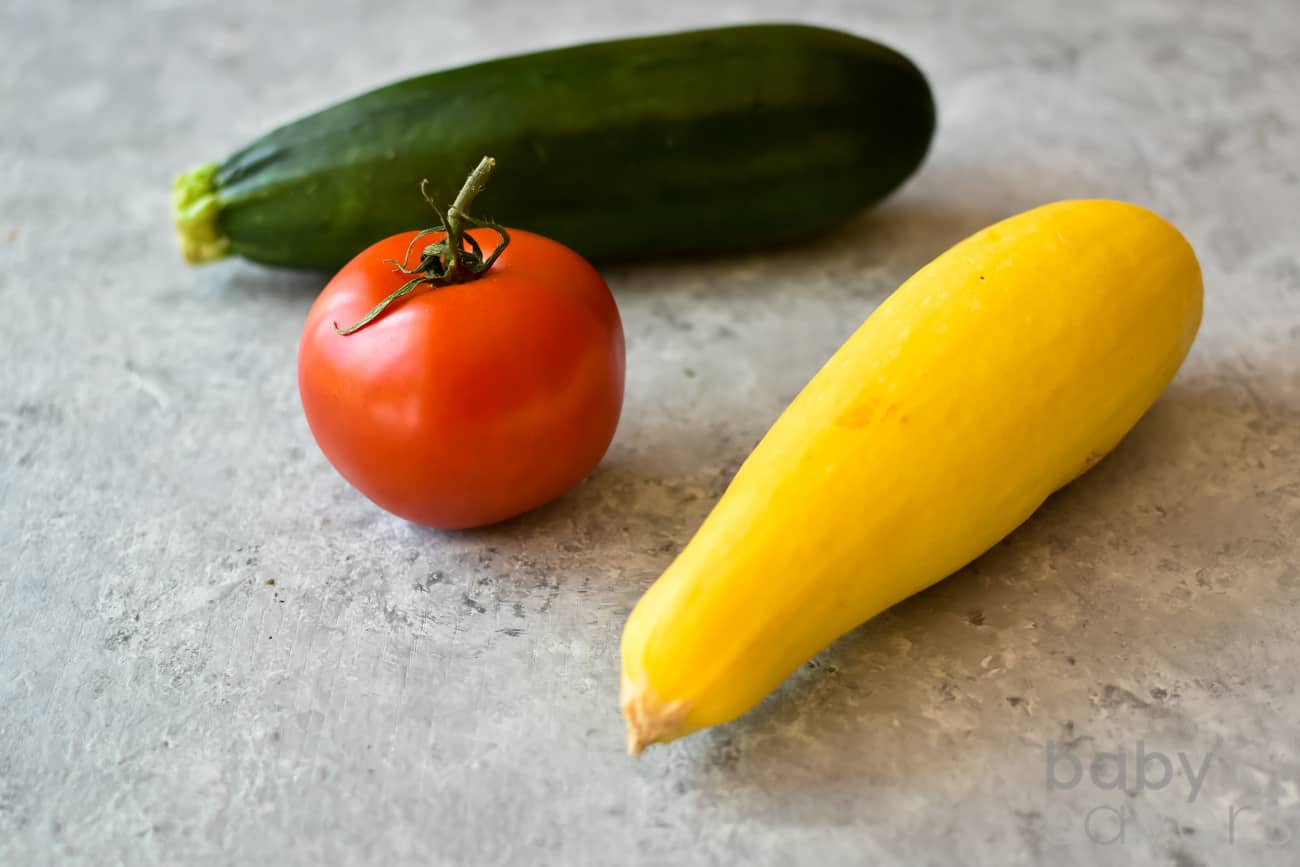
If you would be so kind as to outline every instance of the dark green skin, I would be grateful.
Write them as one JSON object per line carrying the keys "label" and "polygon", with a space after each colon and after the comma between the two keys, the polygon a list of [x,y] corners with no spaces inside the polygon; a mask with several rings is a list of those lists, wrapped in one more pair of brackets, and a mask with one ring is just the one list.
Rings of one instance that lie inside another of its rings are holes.
{"label": "dark green skin", "polygon": [[921,164],[934,130],[934,104],[925,77],[907,58],[885,46],[838,31],[795,25],[754,25],[591,44],[496,60],[418,77],[378,89],[275,130],[228,158],[216,174],[221,226],[235,254],[271,265],[332,270],[381,237],[439,222],[419,192],[425,177],[435,202],[449,203],[482,155],[494,156],[498,166],[474,214],[553,238],[598,261],[763,248],[827,230],[892,192]]}

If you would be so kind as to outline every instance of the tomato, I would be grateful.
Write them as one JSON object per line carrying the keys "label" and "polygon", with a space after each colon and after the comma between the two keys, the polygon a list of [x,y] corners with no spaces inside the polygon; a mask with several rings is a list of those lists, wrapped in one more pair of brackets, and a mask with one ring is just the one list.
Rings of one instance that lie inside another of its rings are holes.
{"label": "tomato", "polygon": [[[616,303],[594,267],[568,248],[530,232],[510,230],[510,243],[487,271],[471,281],[438,287],[425,285],[395,302],[365,326],[345,336],[335,329],[355,323],[410,278],[394,270],[393,260],[404,262],[415,232],[394,235],[361,252],[329,282],[308,313],[298,355],[299,391],[309,426],[324,455],[345,479],[381,507],[407,520],[437,528],[463,528],[501,521],[551,501],[575,485],[595,467],[612,441],[622,407],[625,367],[624,337]],[[487,228],[467,232],[489,251],[499,236]],[[438,232],[421,239],[417,246],[443,239]]]}

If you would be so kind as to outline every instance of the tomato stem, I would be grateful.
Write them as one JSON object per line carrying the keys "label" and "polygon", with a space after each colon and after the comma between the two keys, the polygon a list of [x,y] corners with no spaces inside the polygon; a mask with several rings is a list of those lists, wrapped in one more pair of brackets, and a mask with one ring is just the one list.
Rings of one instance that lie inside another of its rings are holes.
{"label": "tomato stem", "polygon": [[[335,331],[341,335],[351,334],[378,318],[392,303],[423,286],[438,287],[471,281],[481,276],[490,269],[511,241],[507,230],[494,222],[473,217],[469,213],[469,206],[477,195],[483,191],[495,165],[494,158],[485,155],[469,176],[444,216],[427,191],[428,179],[421,182],[421,193],[441,220],[441,225],[420,231],[411,240],[401,262],[390,260],[396,272],[412,278],[380,302],[361,319],[347,328],[340,328],[337,322],[333,323]],[[482,248],[478,241],[466,233],[466,225],[491,229],[500,235],[500,241],[491,254],[484,258]],[[444,233],[443,239],[425,246],[415,267],[409,268],[406,264],[416,243],[423,238],[434,233]]]}
{"label": "tomato stem", "polygon": [[[467,269],[462,259],[465,223],[469,217],[468,210],[473,200],[485,187],[495,165],[495,160],[485,155],[468,177],[447,212],[445,223],[447,231],[446,242],[449,260],[446,264],[446,278],[455,280]],[[503,236],[503,245],[507,242],[508,236]],[[482,264],[481,253],[478,262]]]}

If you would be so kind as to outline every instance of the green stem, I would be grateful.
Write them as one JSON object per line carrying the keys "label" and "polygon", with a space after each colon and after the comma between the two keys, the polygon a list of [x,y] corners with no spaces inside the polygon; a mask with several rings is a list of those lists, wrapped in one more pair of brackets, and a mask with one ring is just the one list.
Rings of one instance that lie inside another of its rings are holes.
{"label": "green stem", "polygon": [[[346,329],[333,325],[339,335],[352,334],[377,318],[394,302],[424,286],[438,287],[471,281],[480,277],[491,268],[511,241],[507,230],[491,221],[478,219],[469,214],[469,207],[477,195],[483,191],[495,165],[494,158],[485,155],[463,185],[443,220],[443,225],[422,231],[413,238],[401,262],[392,261],[395,272],[413,277]],[[501,240],[492,253],[485,259],[480,244],[471,236],[466,235],[466,226],[490,228],[500,234]],[[415,267],[407,268],[411,250],[422,237],[439,232],[446,232],[443,240],[425,246]],[[420,186],[427,200],[436,213],[441,213],[426,191],[427,181]]]}
{"label": "green stem", "polygon": [[471,173],[447,211],[446,225],[447,231],[446,243],[448,248],[450,261],[445,263],[445,279],[451,282],[458,282],[467,268],[462,260],[464,230],[470,204],[484,188],[495,166],[495,159],[485,155],[478,165]]}
{"label": "green stem", "polygon": [[215,178],[219,168],[216,164],[209,163],[190,170],[178,176],[173,183],[172,208],[180,249],[185,260],[193,265],[217,260],[229,255],[230,241],[222,232],[219,223],[220,204]]}

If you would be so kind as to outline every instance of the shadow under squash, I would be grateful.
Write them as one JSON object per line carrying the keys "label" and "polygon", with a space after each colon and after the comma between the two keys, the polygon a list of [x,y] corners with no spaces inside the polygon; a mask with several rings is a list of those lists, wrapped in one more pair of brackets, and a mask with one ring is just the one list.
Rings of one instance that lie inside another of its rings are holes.
{"label": "shadow under squash", "polygon": [[1268,670],[1268,650],[1257,637],[1263,629],[1293,635],[1289,619],[1300,606],[1300,563],[1294,559],[1294,526],[1300,526],[1300,373],[1279,367],[1247,370],[1225,366],[1208,372],[1186,371],[1112,454],[1084,476],[1054,495],[1020,528],[965,569],[891,609],[838,640],[741,720],[697,735],[691,749],[702,753],[687,783],[719,797],[742,797],[792,821],[791,806],[803,803],[824,822],[828,803],[809,796],[882,786],[881,798],[923,793],[936,781],[975,776],[1002,756],[1032,760],[1047,738],[1083,738],[1117,714],[1133,714],[1133,731],[1172,731],[1187,739],[1195,727],[1180,712],[1181,697],[1228,701],[1242,671]]}

